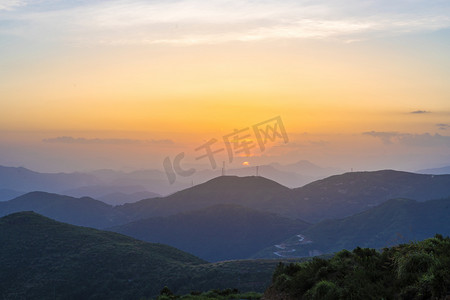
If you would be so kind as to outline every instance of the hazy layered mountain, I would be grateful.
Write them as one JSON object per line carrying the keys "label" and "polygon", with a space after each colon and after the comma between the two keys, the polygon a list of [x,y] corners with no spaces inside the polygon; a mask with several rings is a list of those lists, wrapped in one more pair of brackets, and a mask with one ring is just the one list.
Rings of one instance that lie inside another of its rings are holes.
{"label": "hazy layered mountain", "polygon": [[330,253],[345,249],[350,250],[358,246],[362,247],[381,248],[411,241],[417,241],[432,237],[437,233],[450,236],[450,198],[422,202],[406,199],[393,199],[361,213],[340,220],[326,220],[312,226],[303,231],[300,231],[301,237],[296,235],[279,244],[278,247],[269,247],[254,257],[278,257],[277,253],[286,256],[307,256],[313,254]]}
{"label": "hazy layered mountain", "polygon": [[0,217],[11,213],[23,211],[34,211],[47,217],[72,224],[97,228],[102,228],[125,222],[126,218],[120,211],[114,210],[112,206],[88,197],[78,198],[43,192],[31,192],[8,201],[0,202]]}
{"label": "hazy layered mountain", "polygon": [[274,270],[279,261],[275,260],[266,261],[262,260],[233,261],[210,264],[192,255],[168,246],[144,242],[116,233],[75,226],[55,221],[32,212],[22,212],[0,218],[0,288],[0,296],[4,299],[137,299],[153,297],[158,294],[163,287],[167,286],[176,293],[185,294],[193,290],[204,291],[212,289],[233,287],[245,291],[263,291],[269,284]]}
{"label": "hazy layered mountain", "polygon": [[426,175],[390,170],[381,170],[383,171],[365,172],[355,172],[332,176],[293,190],[293,198],[295,202],[296,216],[310,222],[315,222],[325,219],[341,218],[347,216],[369,209],[369,208],[394,198],[408,198],[420,201],[442,198],[450,196],[450,175]]}
{"label": "hazy layered mountain", "polygon": [[305,222],[286,218],[270,213],[258,211],[232,204],[221,204],[200,210],[177,214],[166,217],[158,217],[141,220],[110,229],[142,240],[170,245],[209,261],[215,261],[247,258],[256,252],[273,244],[280,242],[294,234],[305,229],[310,225]]}
{"label": "hazy layered mountain", "polygon": [[446,174],[450,174],[450,166],[447,166],[439,168],[424,169],[417,171],[417,173],[426,174],[441,175]]}
{"label": "hazy layered mountain", "polygon": [[138,202],[117,207],[117,209],[135,220],[158,216],[168,216],[174,214],[200,209],[219,204],[236,204],[255,209],[277,213],[281,212],[287,215],[292,208],[292,202],[290,197],[292,190],[266,178],[253,176],[252,177],[220,176],[207,182],[184,190],[163,198],[146,199]]}
{"label": "hazy layered mountain", "polygon": [[[35,210],[47,216],[75,224],[96,227],[112,226],[151,217],[162,217],[180,213],[203,209],[217,204],[235,204],[262,211],[278,214],[282,216],[314,223],[324,219],[333,219],[346,217],[363,211],[393,198],[409,198],[421,201],[446,197],[450,196],[450,175],[427,175],[388,170],[383,171],[347,173],[326,178],[296,189],[290,189],[264,177],[254,176],[246,177],[222,176],[165,197],[147,199],[115,207],[87,198],[82,201],[69,197],[64,197],[42,193],[26,195],[22,198],[0,203],[0,212],[8,213],[23,210]],[[88,216],[83,218],[84,213]]]}
{"label": "hazy layered mountain", "polygon": [[160,197],[160,195],[152,192],[142,191],[140,192],[128,193],[116,192],[97,197],[99,198],[97,199],[108,204],[116,206],[117,205],[121,205],[127,203],[133,203],[138,201],[144,199],[159,197]]}
{"label": "hazy layered mountain", "polygon": [[114,205],[118,205],[135,202],[139,200],[161,196],[160,195],[152,192],[147,191],[143,186],[131,186],[109,185],[98,185],[94,186],[85,186],[65,191],[62,194],[75,197],[83,197],[87,196],[92,197],[108,204]]}
{"label": "hazy layered mountain", "polygon": [[[44,191],[70,195],[76,197],[90,196],[94,198],[105,197],[105,201],[109,199],[108,195],[116,193],[122,193],[126,195],[123,201],[119,201],[113,197],[111,199],[115,204],[131,202],[137,195],[132,194],[145,192],[150,193],[138,200],[163,194],[168,194],[186,187],[190,185],[185,182],[180,182],[170,186],[164,173],[157,170],[153,170],[137,171],[128,173],[119,171],[105,170],[101,170],[88,173],[41,173],[33,171],[20,167],[6,167],[0,166],[0,189],[18,191],[22,192],[21,194],[34,191]],[[7,199],[3,198],[3,200],[8,200],[12,198]]]}
{"label": "hazy layered mountain", "polygon": [[99,179],[93,175],[81,173],[42,173],[36,172],[20,167],[8,167],[0,166],[0,188],[9,189],[26,192],[41,190],[49,192],[60,192],[74,187],[99,184],[102,182]]}
{"label": "hazy layered mountain", "polygon": [[338,168],[322,167],[315,164],[305,160],[302,160],[292,164],[283,165],[278,163],[272,163],[269,165],[281,171],[299,174],[303,176],[307,176],[311,178],[317,179],[326,177],[341,173],[344,171]]}
{"label": "hazy layered mountain", "polygon": [[[88,173],[94,175],[105,183],[110,186],[139,186],[146,191],[150,191],[162,195],[166,195],[186,188],[191,185],[191,179],[177,178],[177,181],[172,185],[168,182],[166,174],[162,171],[153,169],[143,170],[128,172],[119,171],[104,169],[106,170],[99,170]],[[132,192],[138,192],[137,190]]]}
{"label": "hazy layered mountain", "polygon": [[[156,194],[144,198],[159,195],[167,195],[190,187],[193,183],[198,184],[203,183],[221,175],[221,170],[200,169],[190,178],[179,177],[175,183],[170,184],[165,173],[161,170],[151,169],[128,172],[105,169],[82,173],[42,173],[33,171],[20,167],[0,167],[0,189],[18,190],[24,193],[39,190],[58,193],[76,197],[88,196],[97,199],[103,197],[106,202],[116,205],[131,202],[136,198],[131,194],[147,192]],[[328,168],[323,168],[306,161],[302,161],[289,165],[281,165],[277,163],[259,166],[259,175],[275,181],[291,188],[299,187],[311,182],[339,172],[339,170]],[[237,176],[252,176],[256,174],[256,167],[247,167],[227,169],[225,174]],[[113,197],[109,199],[106,195],[121,193],[125,194],[123,200],[119,200]],[[5,197],[3,200],[10,200]]]}
{"label": "hazy layered mountain", "polygon": [[0,189],[0,201],[5,201],[10,200],[19,196],[25,193],[19,191],[8,189]]}

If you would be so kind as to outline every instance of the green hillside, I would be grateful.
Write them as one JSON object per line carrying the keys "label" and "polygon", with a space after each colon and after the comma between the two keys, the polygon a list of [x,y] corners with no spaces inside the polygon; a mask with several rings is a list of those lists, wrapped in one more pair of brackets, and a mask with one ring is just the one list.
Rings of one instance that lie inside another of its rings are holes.
{"label": "green hillside", "polygon": [[233,261],[210,264],[192,255],[168,246],[144,242],[116,233],[71,225],[52,220],[32,212],[23,212],[9,215],[0,219],[0,298],[5,299],[136,299],[158,295],[163,286],[168,286],[171,290],[180,294],[186,294],[193,290],[204,291],[215,289],[237,288],[242,291],[263,291],[270,282],[271,276],[278,262],[273,260],[243,261]]}

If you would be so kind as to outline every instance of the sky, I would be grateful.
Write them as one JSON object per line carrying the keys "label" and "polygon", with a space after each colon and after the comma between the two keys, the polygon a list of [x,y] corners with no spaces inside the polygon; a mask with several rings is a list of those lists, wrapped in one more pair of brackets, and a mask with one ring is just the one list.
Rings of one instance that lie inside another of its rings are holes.
{"label": "sky", "polygon": [[[319,165],[358,170],[395,169],[414,171],[420,169],[450,165],[450,3],[445,0],[362,1],[358,0],[295,0],[230,1],[214,0],[116,1],[0,0],[0,165],[25,167],[46,172],[91,170],[103,168],[129,170],[162,167],[165,158],[172,160],[180,153],[186,153],[183,162],[212,168],[207,156],[200,160],[202,145],[216,139],[213,149],[225,149],[216,156],[217,162],[225,161],[232,167],[278,162],[286,164],[306,159]],[[251,126],[276,118],[281,120],[289,140],[273,136],[262,151]],[[250,153],[233,148],[235,158],[231,163],[224,139],[235,130],[241,130],[239,140],[252,145]]]}

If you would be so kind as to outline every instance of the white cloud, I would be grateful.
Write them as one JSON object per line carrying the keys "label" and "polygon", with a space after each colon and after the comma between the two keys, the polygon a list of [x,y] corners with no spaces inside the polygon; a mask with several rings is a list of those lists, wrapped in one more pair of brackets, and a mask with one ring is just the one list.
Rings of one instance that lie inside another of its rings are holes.
{"label": "white cloud", "polygon": [[[345,41],[364,39],[368,38],[370,34],[387,35],[435,30],[450,27],[450,5],[440,1],[396,1],[395,5],[384,0],[375,2],[350,0],[344,1],[294,1],[290,0],[278,1],[271,0],[265,1],[186,0],[170,1],[135,1],[76,2],[82,5],[63,8],[43,10],[31,11],[22,12],[18,10],[2,16],[21,27],[21,34],[30,38],[38,38],[43,35],[66,41],[112,44],[171,44],[176,45],[213,44],[237,41],[245,42],[272,39],[314,39],[339,38]],[[0,7],[16,7],[22,1],[1,1]],[[17,34],[17,28],[10,28],[10,32]]]}
{"label": "white cloud", "polygon": [[19,7],[25,5],[25,2],[20,0],[0,0],[0,11],[3,10],[12,10],[17,7]]}

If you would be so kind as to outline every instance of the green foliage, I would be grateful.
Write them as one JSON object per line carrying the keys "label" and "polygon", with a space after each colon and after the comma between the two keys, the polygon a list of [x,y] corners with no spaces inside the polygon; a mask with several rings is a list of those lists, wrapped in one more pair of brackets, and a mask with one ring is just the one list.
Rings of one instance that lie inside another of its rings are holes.
{"label": "green foliage", "polygon": [[162,295],[157,298],[157,300],[169,300],[173,299],[192,300],[213,300],[211,299],[220,300],[238,299],[247,300],[257,300],[262,298],[262,294],[253,292],[241,293],[236,289],[226,289],[222,290],[218,289],[214,289],[206,292],[201,292],[195,291],[188,294],[182,296],[174,295]]}
{"label": "green foliage", "polygon": [[293,299],[439,299],[445,297],[450,291],[450,238],[437,235],[433,238],[416,243],[404,244],[390,248],[385,248],[382,252],[366,248],[356,248],[351,252],[344,250],[337,253],[330,259],[314,259],[308,262],[278,265],[274,273],[272,285],[266,292],[267,299],[275,299],[280,295],[286,295]]}
{"label": "green foliage", "polygon": [[306,300],[307,299],[316,300],[330,300],[339,299],[340,295],[341,292],[339,287],[337,287],[335,283],[329,281],[323,280],[315,284],[313,288],[309,289],[305,295]]}

